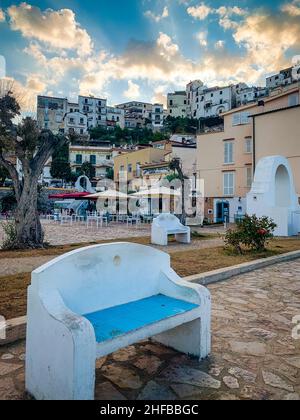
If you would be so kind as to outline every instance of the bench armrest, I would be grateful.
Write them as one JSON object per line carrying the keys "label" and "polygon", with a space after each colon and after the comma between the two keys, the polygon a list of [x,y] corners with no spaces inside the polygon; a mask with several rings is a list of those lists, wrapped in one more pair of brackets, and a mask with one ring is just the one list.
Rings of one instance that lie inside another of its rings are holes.
{"label": "bench armrest", "polygon": [[159,286],[160,292],[174,298],[180,299],[196,304],[200,306],[201,310],[209,310],[210,313],[211,305],[211,296],[209,290],[205,287],[197,284],[193,284],[183,280],[178,276],[174,270],[170,268],[169,270],[165,270],[161,272]]}
{"label": "bench armrest", "polygon": [[96,341],[94,330],[92,326],[89,321],[85,318],[79,315],[74,313],[68,308],[66,306],[59,292],[55,290],[47,293],[40,296],[42,304],[44,308],[52,319],[57,322],[63,325],[68,331],[71,334],[74,341],[80,340],[84,335],[88,339]]}

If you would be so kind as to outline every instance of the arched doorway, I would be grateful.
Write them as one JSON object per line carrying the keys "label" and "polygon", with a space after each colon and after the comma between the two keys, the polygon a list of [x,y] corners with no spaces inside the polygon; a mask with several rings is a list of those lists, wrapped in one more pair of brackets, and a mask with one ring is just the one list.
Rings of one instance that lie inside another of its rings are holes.
{"label": "arched doorway", "polygon": [[280,165],[277,169],[275,177],[275,206],[278,207],[283,208],[287,208],[291,206],[291,182],[289,173],[287,169],[284,165]]}

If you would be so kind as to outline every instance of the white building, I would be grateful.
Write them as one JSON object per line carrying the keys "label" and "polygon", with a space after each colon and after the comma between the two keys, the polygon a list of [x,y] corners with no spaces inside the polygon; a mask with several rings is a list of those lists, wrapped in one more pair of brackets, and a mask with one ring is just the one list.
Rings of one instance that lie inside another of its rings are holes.
{"label": "white building", "polygon": [[170,93],[168,94],[167,103],[167,115],[175,118],[180,117],[184,118],[187,114],[187,95],[186,91],[175,91],[174,93]]}
{"label": "white building", "polygon": [[95,167],[96,178],[101,179],[106,178],[109,170],[113,169],[114,165],[113,157],[114,157],[113,149],[108,147],[88,146],[84,146],[70,145],[69,151],[69,155],[70,163],[72,171],[76,173],[80,173],[82,165],[86,162],[88,162]]}
{"label": "white building", "polygon": [[88,132],[88,117],[84,114],[78,111],[73,111],[75,112],[69,112],[65,114],[64,119],[64,133],[67,134],[71,134],[86,135]]}
{"label": "white building", "polygon": [[117,105],[116,107],[125,111],[125,115],[133,114],[138,115],[143,118],[152,120],[151,119],[152,108],[152,104],[143,102],[133,101]]}
{"label": "white building", "polygon": [[79,111],[87,116],[88,120],[88,128],[94,128],[100,126],[107,126],[107,99],[103,99],[87,96],[79,96]]}
{"label": "white building", "polygon": [[68,102],[67,98],[59,98],[43,96],[37,96],[37,119],[39,129],[44,129],[51,130],[55,134],[59,133],[63,128],[63,120],[65,115],[68,111]]}
{"label": "white building", "polygon": [[118,126],[123,129],[125,128],[125,110],[114,107],[109,107],[108,105],[107,110],[107,127],[109,128],[113,128],[117,126]]}
{"label": "white building", "polygon": [[278,87],[285,86],[289,85],[296,82],[300,80],[300,64],[298,64],[293,67],[292,67],[282,70],[278,73],[267,78],[266,81],[266,87],[269,89],[274,89]]}
{"label": "white building", "polygon": [[152,107],[152,113],[151,115],[152,125],[154,129],[160,129],[163,127],[164,121],[164,108],[162,104],[154,104]]}
{"label": "white building", "polygon": [[145,127],[149,126],[154,129],[160,129],[163,127],[164,115],[164,110],[163,105],[159,104],[153,104],[142,102],[134,101],[129,102],[117,105],[116,107],[123,110],[125,114],[125,126],[128,128]]}
{"label": "white building", "polygon": [[199,89],[203,88],[203,82],[200,80],[196,80],[189,83],[186,88],[187,104],[187,116],[191,118],[196,118],[196,114],[195,112],[197,108],[197,100]]}
{"label": "white building", "polygon": [[70,113],[76,112],[80,112],[79,108],[79,104],[77,103],[68,102],[67,108],[67,112]]}
{"label": "white building", "polygon": [[221,87],[223,88],[218,87],[208,88],[204,87],[200,87],[191,93],[190,108],[190,116],[197,119],[204,118],[214,117],[218,116],[223,113],[231,110],[235,105],[235,90],[233,86]]}
{"label": "white building", "polygon": [[269,92],[267,88],[259,87],[248,87],[248,86],[241,89],[237,90],[236,95],[236,106],[238,107],[252,103],[257,101],[262,98],[267,97]]}

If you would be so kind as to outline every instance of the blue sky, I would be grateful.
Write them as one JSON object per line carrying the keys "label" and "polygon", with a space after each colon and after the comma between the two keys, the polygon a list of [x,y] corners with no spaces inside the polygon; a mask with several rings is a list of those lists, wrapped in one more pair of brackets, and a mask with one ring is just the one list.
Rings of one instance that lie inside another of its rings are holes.
{"label": "blue sky", "polygon": [[30,104],[38,93],[59,96],[67,96],[74,100],[79,93],[108,97],[110,105],[131,99],[163,102],[168,91],[182,88],[192,79],[201,79],[207,85],[221,85],[243,81],[249,84],[263,84],[266,76],[292,63],[293,57],[300,54],[300,0],[247,1],[165,0],[88,0],[83,1],[57,0],[18,2],[0,0],[0,54],[5,57],[7,64],[7,75],[24,94]]}

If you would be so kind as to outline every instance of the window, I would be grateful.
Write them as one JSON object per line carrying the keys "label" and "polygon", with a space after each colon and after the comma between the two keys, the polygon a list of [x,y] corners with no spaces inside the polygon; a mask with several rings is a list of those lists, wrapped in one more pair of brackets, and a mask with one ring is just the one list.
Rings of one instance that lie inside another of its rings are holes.
{"label": "window", "polygon": [[80,118],[80,124],[84,124],[84,118]]}
{"label": "window", "polygon": [[232,142],[225,142],[224,145],[224,164],[230,164],[234,163],[234,159],[233,155],[234,151],[234,143]]}
{"label": "window", "polygon": [[250,154],[252,153],[252,138],[249,138],[245,139],[245,153]]}
{"label": "window", "polygon": [[132,164],[128,164],[128,173],[132,173]]}
{"label": "window", "polygon": [[173,100],[170,100],[170,104],[169,102],[170,106],[173,106]]}
{"label": "window", "polygon": [[82,156],[83,155],[78,155],[80,154],[76,155],[76,164],[77,164],[81,165],[83,161]]}
{"label": "window", "polygon": [[253,179],[253,172],[252,167],[247,167],[246,170],[246,177],[247,181],[246,182],[247,188],[251,188]]}
{"label": "window", "polygon": [[233,172],[226,172],[228,173],[224,173],[224,180],[223,178],[224,186],[224,196],[233,196],[234,194],[235,184],[234,186],[235,180],[235,173]]}
{"label": "window", "polygon": [[96,155],[90,155],[90,164],[95,165],[96,165]]}
{"label": "window", "polygon": [[106,158],[106,160],[110,160],[111,159],[111,155],[107,155]]}
{"label": "window", "polygon": [[248,112],[240,112],[242,113],[237,113],[233,114],[232,119],[232,124],[233,126],[244,125],[250,124],[250,113]]}

